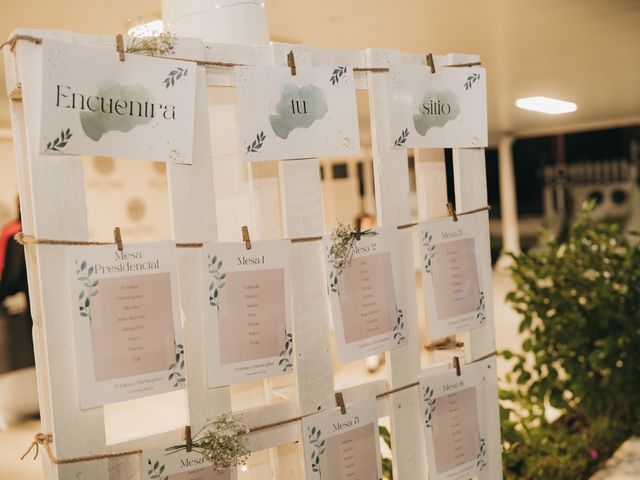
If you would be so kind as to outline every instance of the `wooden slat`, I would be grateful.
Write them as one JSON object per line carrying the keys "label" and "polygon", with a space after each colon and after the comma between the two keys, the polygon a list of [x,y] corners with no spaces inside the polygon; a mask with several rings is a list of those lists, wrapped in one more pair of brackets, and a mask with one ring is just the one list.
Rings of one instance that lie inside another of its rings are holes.
{"label": "wooden slat", "polygon": [[[28,249],[28,264],[37,377],[43,430],[52,433],[54,438],[53,451],[58,458],[67,458],[105,452],[104,426],[102,408],[80,410],[73,342],[72,316],[67,271],[67,258],[63,247],[39,245]],[[39,154],[39,141],[41,70],[40,45],[22,41],[16,47],[18,81],[22,84],[23,104],[12,102],[12,123],[17,140],[16,159],[20,166],[18,172],[24,232],[41,238],[70,239],[87,239],[87,226],[82,162],[77,158],[62,156],[47,156]],[[85,478],[108,479],[108,466],[106,460],[54,466],[42,455],[46,478]],[[68,32],[32,32],[36,35],[66,40],[72,39]]]}
{"label": "wooden slat", "polygon": [[[168,176],[171,199],[172,220],[175,240],[179,242],[204,242],[217,240],[217,231],[213,161],[211,155],[205,69],[199,66],[197,78],[196,113],[193,166],[168,164]],[[178,269],[181,304],[184,315],[184,329],[185,353],[187,371],[189,419],[193,431],[197,431],[209,420],[231,410],[231,400],[229,386],[210,390],[207,386],[205,340],[203,336],[205,318],[203,307],[204,303],[203,296],[205,289],[201,279],[202,259],[200,249],[180,249],[178,253]]]}
{"label": "wooden slat", "polygon": [[[293,255],[292,268],[295,362],[299,411],[304,414],[335,406],[331,353],[329,345],[329,309],[323,260],[322,241],[292,244]],[[290,238],[295,237],[309,237],[323,235],[322,203],[319,170],[319,163],[317,159],[281,161],[281,176],[285,235]],[[297,66],[311,65],[311,57],[309,47],[297,45],[293,47]],[[282,62],[290,48],[286,47],[279,50],[274,47],[274,61]]]}
{"label": "wooden slat", "polygon": [[[453,149],[454,176],[456,197],[456,208],[461,211],[469,210],[487,205],[486,170],[484,149]],[[489,457],[489,468],[481,475],[481,479],[493,480],[502,478],[500,422],[498,398],[497,373],[494,359],[491,365],[492,372],[488,372],[488,379],[486,391],[486,404],[487,446]],[[495,323],[494,318],[492,281],[489,280],[486,290],[487,320],[484,326],[469,332],[467,346],[467,357],[472,361],[495,351]],[[482,240],[481,250],[485,259],[490,259],[490,240],[488,234]]]}
{"label": "wooden slat", "polygon": [[[415,149],[415,158],[416,192],[417,197],[418,217],[420,221],[444,216],[448,214],[446,206],[447,200],[447,181],[444,149]],[[434,350],[428,352],[429,363],[450,362],[453,355],[459,354],[454,350]],[[426,334],[424,338],[430,338],[428,334],[428,315],[423,292],[419,292],[419,309],[426,321],[424,328]],[[421,272],[423,267],[420,255],[416,255],[416,271]],[[418,232],[415,239],[417,252],[419,251],[421,238]]]}
{"label": "wooden slat", "polygon": [[[386,75],[369,73],[368,78],[371,125],[376,203],[379,225],[408,223],[411,219],[407,156],[406,150],[391,150],[390,146],[387,116],[387,94]],[[407,390],[389,396],[394,478],[404,480],[424,478],[427,469],[425,448],[421,422],[416,421],[421,415],[417,390]],[[395,388],[418,380],[420,372],[420,348],[416,298],[416,285],[413,253],[412,229],[404,229],[398,233],[398,247],[401,253],[402,284],[400,290],[405,295],[401,302],[405,307],[404,317],[409,341],[406,345],[387,353],[389,387]],[[399,61],[399,51],[367,50],[368,67]]]}

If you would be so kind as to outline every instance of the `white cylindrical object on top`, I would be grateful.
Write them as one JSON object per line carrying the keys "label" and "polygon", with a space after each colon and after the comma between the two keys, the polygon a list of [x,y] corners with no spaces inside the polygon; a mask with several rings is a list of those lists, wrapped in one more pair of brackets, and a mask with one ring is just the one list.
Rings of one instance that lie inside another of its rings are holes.
{"label": "white cylindrical object on top", "polygon": [[261,0],[162,0],[162,10],[163,20],[167,29],[177,36],[201,38],[204,42],[215,42],[254,45],[269,43],[269,36],[265,2]]}

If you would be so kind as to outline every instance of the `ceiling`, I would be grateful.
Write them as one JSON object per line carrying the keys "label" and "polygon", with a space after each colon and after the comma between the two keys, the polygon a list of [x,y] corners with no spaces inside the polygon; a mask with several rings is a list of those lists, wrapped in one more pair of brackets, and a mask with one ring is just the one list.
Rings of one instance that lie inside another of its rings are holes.
{"label": "ceiling", "polygon": [[[318,47],[353,49],[372,47],[399,49],[404,51],[444,53],[453,52],[480,54],[487,71],[489,86],[489,126],[492,143],[502,134],[527,135],[640,123],[640,0],[360,0],[266,0],[271,36],[274,41],[309,44]],[[83,33],[113,34],[127,31],[129,18],[142,17],[145,21],[160,18],[160,0],[112,0],[108,2],[93,0],[24,0],[20,2],[1,1],[0,38],[5,38],[16,28],[65,29]],[[514,106],[515,98],[539,95],[577,102],[578,110],[572,113],[554,116],[520,110]],[[9,126],[7,98],[2,94],[0,98],[0,128]],[[4,67],[0,61],[0,81],[4,84]]]}

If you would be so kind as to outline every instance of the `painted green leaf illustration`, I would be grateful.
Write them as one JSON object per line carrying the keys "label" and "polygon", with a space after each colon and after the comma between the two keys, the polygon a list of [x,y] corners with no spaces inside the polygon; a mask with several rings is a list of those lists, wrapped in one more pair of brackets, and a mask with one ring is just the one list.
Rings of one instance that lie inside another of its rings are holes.
{"label": "painted green leaf illustration", "polygon": [[345,66],[339,66],[334,69],[330,77],[330,81],[332,85],[336,85],[339,81],[342,76],[346,73],[347,69]]}
{"label": "painted green leaf illustration", "polygon": [[338,294],[339,296],[338,280],[339,274],[334,270],[330,271],[329,286],[330,291]]}
{"label": "painted green leaf illustration", "polygon": [[282,368],[282,372],[286,372],[293,368],[292,360],[293,346],[293,341],[292,334],[285,331],[285,339],[284,350],[281,351],[279,355],[280,358],[278,364]]}
{"label": "painted green leaf illustration", "polygon": [[170,71],[167,77],[163,81],[165,88],[173,87],[175,85],[176,81],[187,76],[188,68],[176,67]]}
{"label": "painted green leaf illustration", "polygon": [[488,466],[486,460],[487,450],[485,438],[480,438],[480,451],[477,456],[476,462],[476,466],[479,467],[481,472],[485,472]]}
{"label": "painted green leaf illustration", "polygon": [[[100,281],[92,278],[95,272],[95,267],[92,266],[87,269],[87,263],[84,259],[76,271],[76,275],[77,281],[81,283],[81,289],[78,295],[78,301],[79,315],[82,317],[87,317],[91,323],[91,309],[92,301],[91,299],[97,295],[99,291],[97,288]],[[76,265],[79,263],[76,260]]]}
{"label": "painted green leaf illustration", "polygon": [[480,290],[479,295],[479,304],[476,310],[476,319],[480,321],[478,322],[482,325],[484,325],[486,321],[485,306],[485,299],[484,292]]}
{"label": "painted green leaf illustration", "polygon": [[423,402],[426,406],[424,414],[425,426],[430,429],[432,425],[432,415],[436,408],[436,398],[434,398],[435,390],[429,386],[426,386],[423,395]]}
{"label": "painted green leaf illustration", "polygon": [[325,450],[324,446],[325,442],[321,437],[321,431],[314,426],[309,430],[308,440],[313,449],[310,456],[310,464],[313,472],[318,474],[318,478],[322,479],[322,473],[320,463],[320,457],[324,454]]}
{"label": "painted green leaf illustration", "polygon": [[147,474],[151,479],[168,480],[169,476],[163,476],[165,469],[165,465],[160,463],[159,461],[155,461],[155,463],[152,463],[151,459],[148,459],[147,463],[149,467]]}
{"label": "painted green leaf illustration", "polygon": [[246,149],[246,153],[255,153],[259,151],[262,147],[266,138],[266,136],[263,131],[262,131],[257,134],[255,139],[252,143],[248,145]]}
{"label": "painted green leaf illustration", "polygon": [[209,257],[208,272],[212,276],[212,280],[209,286],[209,304],[219,310],[220,291],[225,285],[226,273],[221,270],[223,265],[222,260],[218,260],[217,254],[212,257]]}
{"label": "painted green leaf illustration", "polygon": [[409,135],[409,131],[406,127],[405,129],[403,129],[399,137],[395,139],[394,144],[395,147],[400,147],[404,145]]}
{"label": "painted green leaf illustration", "polygon": [[403,313],[401,309],[396,306],[396,322],[393,328],[393,337],[396,342],[396,345],[399,345],[406,340],[405,333],[405,329]]}
{"label": "painted green leaf illustration", "polygon": [[61,151],[67,144],[69,140],[73,135],[68,127],[66,130],[62,130],[59,136],[52,141],[47,143],[46,147],[46,151],[62,152]]}
{"label": "painted green leaf illustration", "polygon": [[425,231],[422,240],[422,244],[424,255],[423,257],[425,273],[430,274],[432,273],[432,262],[435,255],[435,246],[433,242],[433,236],[427,231]]}
{"label": "painted green leaf illustration", "polygon": [[168,368],[169,373],[168,378],[169,381],[173,380],[173,387],[177,388],[183,385],[186,381],[184,373],[184,368],[185,364],[184,359],[184,348],[182,344],[177,344],[174,339],[175,353],[175,363],[172,363]]}
{"label": "painted green leaf illustration", "polygon": [[464,84],[465,90],[469,90],[480,78],[480,74],[476,73],[472,74],[473,75],[468,76]]}

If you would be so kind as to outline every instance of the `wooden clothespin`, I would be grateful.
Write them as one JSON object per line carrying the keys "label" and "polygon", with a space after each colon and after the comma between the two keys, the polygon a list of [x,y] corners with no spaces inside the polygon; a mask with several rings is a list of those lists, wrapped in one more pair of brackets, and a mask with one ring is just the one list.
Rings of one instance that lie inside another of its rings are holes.
{"label": "wooden clothespin", "polygon": [[242,226],[242,239],[245,244],[246,249],[249,250],[252,248],[251,241],[249,233],[248,228],[247,226]]}
{"label": "wooden clothespin", "polygon": [[185,444],[187,453],[192,451],[193,444],[191,434],[191,427],[188,425],[184,427]]}
{"label": "wooden clothespin", "polygon": [[426,57],[426,60],[427,64],[430,68],[431,73],[434,74],[436,73],[434,59],[433,60],[433,55],[430,53],[428,53]]}
{"label": "wooden clothespin", "polygon": [[118,251],[122,251],[123,249],[123,244],[122,239],[121,232],[119,227],[115,227],[114,230],[114,240],[116,244]]}
{"label": "wooden clothespin", "polygon": [[287,54],[287,64],[290,69],[291,75],[294,76],[296,75],[296,67],[294,54],[292,50]]}
{"label": "wooden clothespin", "polygon": [[461,376],[461,369],[460,360],[458,356],[454,356],[453,359],[453,365],[456,370],[456,376]]}
{"label": "wooden clothespin", "polygon": [[447,208],[449,215],[453,217],[454,222],[456,222],[458,221],[458,217],[454,207],[453,208],[453,204],[451,202],[447,202]]}
{"label": "wooden clothespin", "polygon": [[361,237],[361,229],[362,219],[359,217],[358,217],[355,222],[355,237],[357,241],[360,241]]}
{"label": "wooden clothespin", "polygon": [[344,401],[342,392],[336,392],[335,395],[337,406],[341,408],[340,409],[341,414],[346,414],[346,407]]}
{"label": "wooden clothespin", "polygon": [[116,49],[118,53],[120,62],[125,60],[125,53],[123,36],[122,34],[118,34],[117,36],[116,34]]}

